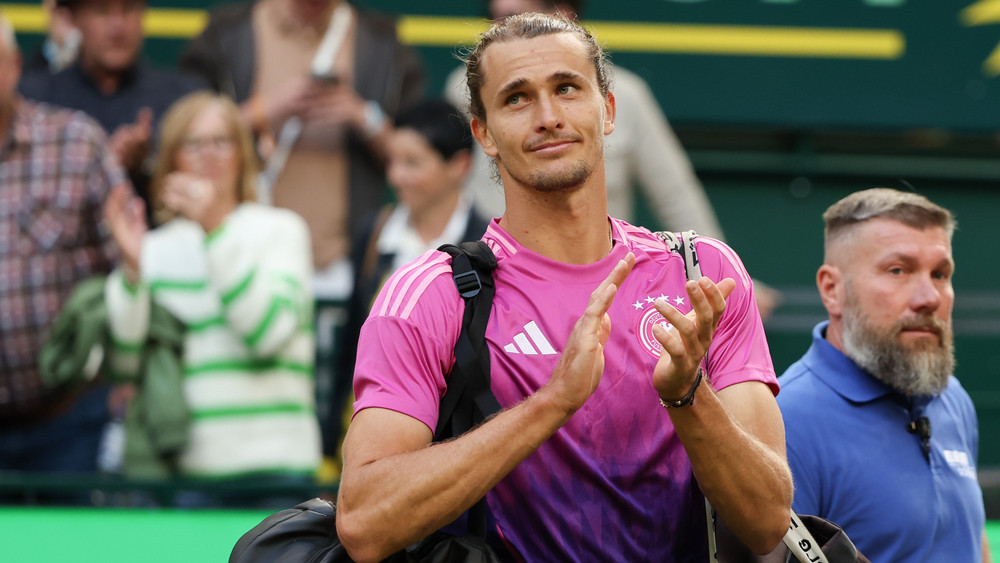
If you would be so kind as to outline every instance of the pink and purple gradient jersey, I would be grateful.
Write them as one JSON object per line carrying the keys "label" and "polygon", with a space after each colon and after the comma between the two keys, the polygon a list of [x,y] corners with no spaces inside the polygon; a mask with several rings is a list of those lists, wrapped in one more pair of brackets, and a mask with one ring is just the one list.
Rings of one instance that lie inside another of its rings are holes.
{"label": "pink and purple gradient jersey", "polygon": [[[494,221],[483,237],[497,256],[496,295],[486,334],[491,354],[492,390],[505,408],[516,404],[548,382],[576,320],[581,316],[594,289],[630,250],[636,257],[635,267],[619,290],[609,312],[613,325],[605,350],[606,370],[596,391],[572,419],[488,493],[488,504],[506,541],[529,561],[705,561],[706,551],[704,508],[687,456],[650,381],[660,350],[651,327],[666,322],[653,306],[653,300],[663,296],[685,313],[689,311],[683,260],[651,232],[611,218],[615,244],[611,254],[591,265],[570,265],[556,262],[522,247]],[[384,286],[361,333],[354,385],[356,395],[355,412],[374,407],[399,411],[435,429],[440,398],[444,394],[464,306],[452,280],[449,255],[433,250],[395,273]],[[707,356],[707,372],[715,390],[746,381],[764,382],[776,395],[778,386],[752,290],[751,281],[735,252],[715,239],[699,238],[696,243],[703,274],[717,281],[729,277],[737,281]]]}

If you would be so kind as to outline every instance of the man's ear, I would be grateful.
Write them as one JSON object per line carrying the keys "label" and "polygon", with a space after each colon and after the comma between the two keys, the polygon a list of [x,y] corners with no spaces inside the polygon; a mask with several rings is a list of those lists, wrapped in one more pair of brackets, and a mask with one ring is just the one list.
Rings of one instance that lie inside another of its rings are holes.
{"label": "man's ear", "polygon": [[485,123],[480,121],[478,118],[473,117],[470,124],[471,130],[473,135],[482,147],[487,156],[495,158],[498,153],[492,137]]}
{"label": "man's ear", "polygon": [[830,317],[838,317],[842,314],[846,280],[843,272],[838,267],[827,264],[823,264],[817,272],[816,282],[822,302]]}
{"label": "man's ear", "polygon": [[609,91],[605,99],[605,111],[604,134],[608,135],[613,132],[614,128],[616,113],[616,101],[613,93]]}

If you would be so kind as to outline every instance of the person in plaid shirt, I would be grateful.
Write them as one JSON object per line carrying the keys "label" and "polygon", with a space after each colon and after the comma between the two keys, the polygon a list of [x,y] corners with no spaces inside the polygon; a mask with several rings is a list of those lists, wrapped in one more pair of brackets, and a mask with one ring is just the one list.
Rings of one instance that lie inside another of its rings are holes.
{"label": "person in plaid shirt", "polygon": [[59,109],[25,99],[15,93],[20,74],[21,58],[10,23],[0,13],[0,471],[94,471],[101,431],[108,419],[107,386],[97,381],[82,389],[48,389],[39,378],[38,354],[57,315],[79,281],[111,271],[118,252],[101,219],[104,200],[112,187],[128,181],[108,149],[106,136],[100,126],[81,112]]}

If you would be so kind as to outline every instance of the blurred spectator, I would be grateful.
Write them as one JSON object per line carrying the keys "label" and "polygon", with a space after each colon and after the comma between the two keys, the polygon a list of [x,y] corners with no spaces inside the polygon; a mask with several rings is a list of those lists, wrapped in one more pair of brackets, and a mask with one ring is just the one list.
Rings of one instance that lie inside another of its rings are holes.
{"label": "blurred spectator", "polygon": [[142,22],[146,7],[145,0],[56,0],[57,7],[67,10],[73,26],[79,30],[81,41],[77,61],[71,66],[57,73],[41,72],[26,75],[20,86],[21,93],[26,97],[84,111],[97,120],[110,135],[111,148],[121,165],[127,169],[137,191],[148,201],[148,174],[143,166],[150,155],[150,142],[158,119],[176,99],[199,88],[197,79],[184,76],[173,70],[158,69],[141,61],[144,36]]}
{"label": "blurred spectator", "polygon": [[[605,149],[608,207],[609,215],[635,223],[636,187],[641,188],[658,227],[675,231],[693,229],[700,234],[724,240],[724,234],[713,209],[684,151],[646,82],[639,76],[617,65],[612,65],[613,90],[617,103],[615,131],[606,138]],[[503,215],[505,203],[495,166],[480,148],[474,151],[476,161],[468,182],[477,209],[489,218]],[[582,12],[584,0],[488,0],[489,16],[495,20],[526,12],[561,13],[573,19]],[[468,112],[469,98],[464,65],[451,72],[446,80],[445,96],[457,106]],[[756,301],[762,317],[766,319],[781,302],[780,292],[754,279]]]}
{"label": "blurred spectator", "polygon": [[[213,14],[205,31],[191,42],[180,61],[180,67],[204,77],[215,90],[227,94],[240,104],[245,119],[263,139],[273,138],[277,148],[264,146],[269,160],[265,173],[273,204],[299,212],[309,225],[312,237],[317,298],[347,299],[351,278],[347,259],[351,233],[357,233],[361,219],[378,208],[384,199],[384,157],[389,118],[418,100],[424,90],[420,64],[416,54],[398,43],[394,21],[358,10],[343,0],[260,0],[219,9]],[[302,126],[299,134],[285,127],[290,120]]]}
{"label": "blurred spectator", "polygon": [[[342,373],[353,374],[358,337],[372,302],[387,278],[397,269],[442,244],[479,240],[487,228],[487,221],[473,210],[470,196],[463,188],[471,166],[473,142],[468,123],[455,107],[443,100],[428,100],[401,114],[388,141],[388,179],[399,203],[386,206],[378,213],[369,217],[362,235],[355,241],[351,255],[355,274],[354,291],[349,303]],[[338,378],[333,395],[333,413],[324,436],[326,455],[334,455],[341,439],[341,413],[351,392],[351,377]]]}
{"label": "blurred spectator", "polygon": [[[184,388],[191,412],[190,442],[179,458],[180,474],[191,477],[238,477],[258,485],[262,495],[270,483],[311,483],[320,459],[320,434],[314,410],[312,308],[309,232],[298,214],[253,203],[257,170],[251,135],[240,119],[238,108],[226,97],[201,91],[183,98],[164,116],[159,156],[151,185],[155,213],[162,226],[148,233],[140,201],[123,188],[113,191],[106,207],[109,225],[122,250],[124,265],[107,279],[107,302],[116,354],[142,354],[153,300],[185,323]],[[251,493],[240,493],[250,503]]]}
{"label": "blurred spectator", "polygon": [[28,74],[36,72],[56,73],[71,65],[76,59],[81,40],[81,34],[72,22],[71,14],[66,7],[57,5],[56,0],[43,0],[42,5],[48,16],[46,39],[24,63],[24,72]]}
{"label": "blurred spectator", "polygon": [[190,43],[180,60],[180,68],[202,76],[214,89],[235,99],[258,138],[260,153],[268,160],[262,175],[263,202],[293,210],[304,218],[310,230],[314,265],[313,288],[317,302],[315,326],[317,338],[316,377],[322,420],[328,419],[331,388],[351,374],[336,374],[345,310],[353,278],[349,258],[350,243],[358,234],[363,218],[376,211],[386,198],[384,158],[390,118],[419,100],[423,93],[422,67],[416,53],[398,43],[394,20],[356,9],[344,0],[258,0],[221,8],[213,13],[204,32]]}
{"label": "blurred spectator", "polygon": [[107,148],[107,139],[100,126],[80,112],[58,109],[21,98],[17,93],[21,59],[10,23],[0,15],[0,183],[3,203],[0,207],[0,336],[0,471],[94,472],[101,432],[108,419],[107,386],[96,380],[81,388],[46,388],[38,375],[38,354],[60,309],[79,281],[110,271],[118,255],[113,241],[101,221],[101,206],[114,185],[123,192],[130,191],[126,177]]}

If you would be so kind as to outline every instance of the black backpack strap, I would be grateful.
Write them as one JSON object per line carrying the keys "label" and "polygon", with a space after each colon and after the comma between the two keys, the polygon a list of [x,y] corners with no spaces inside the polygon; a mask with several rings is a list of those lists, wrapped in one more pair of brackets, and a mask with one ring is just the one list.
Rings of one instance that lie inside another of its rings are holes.
{"label": "black backpack strap", "polygon": [[[457,244],[444,244],[438,250],[451,254],[453,277],[457,288],[465,303],[462,327],[454,349],[456,360],[447,381],[447,390],[440,404],[438,422],[434,440],[439,441],[458,436],[468,431],[502,409],[490,387],[490,357],[485,335],[495,293],[493,272],[497,267],[497,261],[490,248],[482,240]],[[487,510],[485,499],[480,499],[468,512],[468,533],[485,539],[487,531]]]}
{"label": "black backpack strap", "polygon": [[490,359],[485,337],[486,328],[492,308],[495,286],[492,273],[497,267],[496,257],[483,241],[463,242],[459,245],[443,244],[438,250],[452,254],[453,277],[459,292],[466,304],[462,322],[462,329],[455,346],[456,363],[448,377],[448,388],[440,404],[438,424],[435,433],[435,440],[439,441],[461,435],[501,409],[490,388]]}

